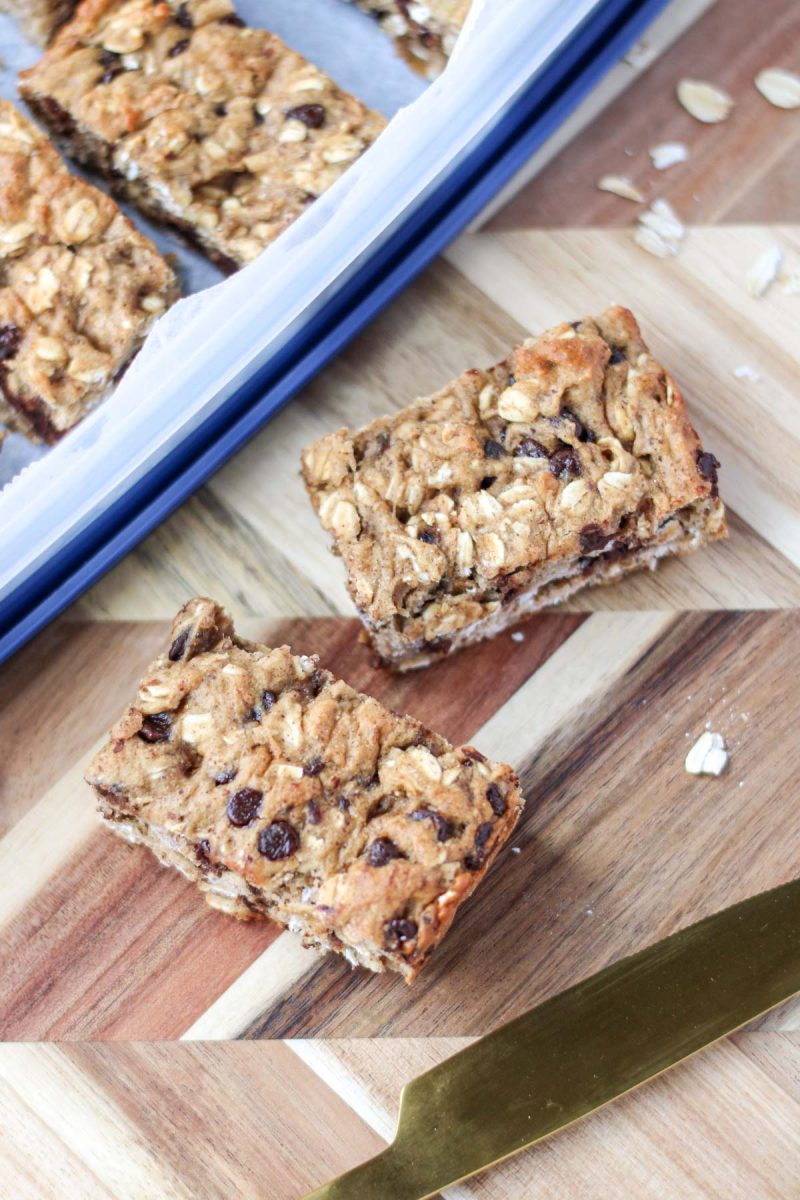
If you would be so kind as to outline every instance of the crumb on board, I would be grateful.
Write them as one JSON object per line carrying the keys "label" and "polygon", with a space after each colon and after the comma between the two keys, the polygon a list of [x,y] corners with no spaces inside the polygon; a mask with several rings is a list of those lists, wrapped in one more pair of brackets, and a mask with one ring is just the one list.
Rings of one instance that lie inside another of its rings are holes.
{"label": "crumb on board", "polygon": [[685,760],[685,769],[689,774],[696,775],[703,774],[717,776],[721,775],[729,763],[729,757],[725,741],[721,734],[706,729],[690,749]]}

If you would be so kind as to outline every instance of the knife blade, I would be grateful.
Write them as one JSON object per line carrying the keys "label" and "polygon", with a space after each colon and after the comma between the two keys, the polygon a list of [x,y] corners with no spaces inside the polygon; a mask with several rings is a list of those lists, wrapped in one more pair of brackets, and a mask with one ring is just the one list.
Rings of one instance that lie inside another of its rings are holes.
{"label": "knife blade", "polygon": [[378,1156],[307,1195],[304,1200],[422,1200],[522,1150],[614,1100],[800,992],[800,878],[727,908],[605,969],[528,1011],[411,1082],[402,1090],[397,1130],[392,1144]]}

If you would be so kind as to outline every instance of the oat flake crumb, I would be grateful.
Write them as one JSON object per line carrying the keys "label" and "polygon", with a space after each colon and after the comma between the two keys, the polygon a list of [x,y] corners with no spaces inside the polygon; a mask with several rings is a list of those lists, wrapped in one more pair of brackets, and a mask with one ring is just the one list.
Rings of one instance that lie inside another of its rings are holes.
{"label": "oat flake crumb", "polygon": [[658,144],[650,148],[648,152],[655,168],[659,170],[665,170],[670,167],[686,161],[689,157],[688,147],[682,142],[667,142]]}
{"label": "oat flake crumb", "polygon": [[754,81],[756,88],[773,106],[783,109],[795,109],[800,107],[800,76],[783,68],[766,68],[757,74]]}
{"label": "oat flake crumb", "polygon": [[742,364],[733,369],[733,375],[737,378],[745,380],[749,380],[755,382],[759,381],[761,378],[760,374],[752,367],[746,364]]}
{"label": "oat flake crumb", "polygon": [[763,297],[778,275],[783,256],[780,247],[776,244],[771,244],[757,256],[749,270],[746,279],[748,292],[755,297]]}
{"label": "oat flake crumb", "polygon": [[727,766],[729,761],[729,757],[724,739],[721,734],[709,731],[705,731],[689,750],[685,760],[685,769],[689,774],[696,775],[702,774],[720,776]]}
{"label": "oat flake crumb", "polygon": [[708,82],[685,78],[678,83],[677,96],[680,103],[689,114],[700,122],[711,124],[722,122],[729,116],[734,106],[734,101],[724,90]]}
{"label": "oat flake crumb", "polygon": [[638,203],[644,203],[644,196],[628,177],[610,174],[602,177],[596,185],[598,189]]}
{"label": "oat flake crumb", "polygon": [[680,243],[685,234],[685,227],[667,200],[659,198],[652,202],[649,208],[638,216],[639,225],[634,235],[634,239],[638,245],[656,257],[665,258],[677,255]]}
{"label": "oat flake crumb", "polygon": [[521,631],[516,631],[511,634],[511,640],[517,643],[525,642],[524,635]]}

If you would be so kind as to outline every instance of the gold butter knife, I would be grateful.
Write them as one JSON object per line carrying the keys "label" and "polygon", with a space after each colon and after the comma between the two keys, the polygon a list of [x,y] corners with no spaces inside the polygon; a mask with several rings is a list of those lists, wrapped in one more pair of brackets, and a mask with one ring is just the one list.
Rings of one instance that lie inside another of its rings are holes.
{"label": "gold butter knife", "polygon": [[381,1154],[308,1195],[304,1200],[421,1200],[543,1139],[650,1079],[800,992],[800,879],[719,912],[594,975],[495,1031],[411,1082],[402,1091],[397,1131],[393,1143]]}

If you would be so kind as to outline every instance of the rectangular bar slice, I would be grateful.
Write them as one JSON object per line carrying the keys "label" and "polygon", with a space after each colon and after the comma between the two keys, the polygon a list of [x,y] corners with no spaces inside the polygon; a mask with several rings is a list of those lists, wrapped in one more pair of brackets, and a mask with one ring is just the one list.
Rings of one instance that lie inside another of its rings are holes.
{"label": "rectangular bar slice", "polygon": [[9,13],[19,21],[26,36],[42,45],[46,45],[53,34],[72,14],[76,7],[78,0],[0,0],[0,12]]}
{"label": "rectangular bar slice", "polygon": [[54,443],[103,398],[144,340],[155,319],[178,297],[177,277],[150,241],[139,233],[110,197],[68,172],[49,139],[8,101],[0,101],[0,398],[0,414],[12,426],[33,439]]}
{"label": "rectangular bar slice", "polygon": [[307,944],[339,951],[354,965],[399,971],[410,983],[446,932],[460,904],[475,889],[518,820],[522,804],[517,778],[509,767],[489,762],[472,747],[456,748],[409,717],[396,715],[319,667],[315,657],[294,656],[287,646],[273,649],[237,638],[227,615],[209,599],[192,599],[175,618],[169,651],[151,664],[136,698],[88,769],[87,779],[95,788],[105,822],[121,837],[147,845],[159,859],[195,881],[211,905],[239,917],[268,916],[302,933]]}
{"label": "rectangular bar slice", "polygon": [[470,643],[495,634],[528,613],[565,598],[589,583],[609,583],[637,567],[653,567],[663,555],[684,552],[725,534],[724,508],[717,495],[716,458],[702,450],[675,382],[649,354],[633,315],[615,306],[595,318],[561,325],[517,347],[506,360],[487,370],[470,370],[431,396],[355,432],[341,428],[305,450],[302,467],[311,498],[346,567],[350,592],[381,659],[399,669],[418,667]]}
{"label": "rectangular bar slice", "polygon": [[378,17],[384,30],[395,39],[400,52],[410,65],[427,77],[432,78],[443,70],[470,9],[471,0],[427,0],[423,3],[412,0],[355,0],[359,7]]}
{"label": "rectangular bar slice", "polygon": [[41,62],[20,76],[20,91],[37,114],[52,127],[74,157],[105,175],[118,193],[140,206],[145,212],[182,230],[226,270],[249,263],[347,169],[380,133],[386,122],[269,32],[244,26],[229,0],[83,0],[72,22],[61,30]]}

